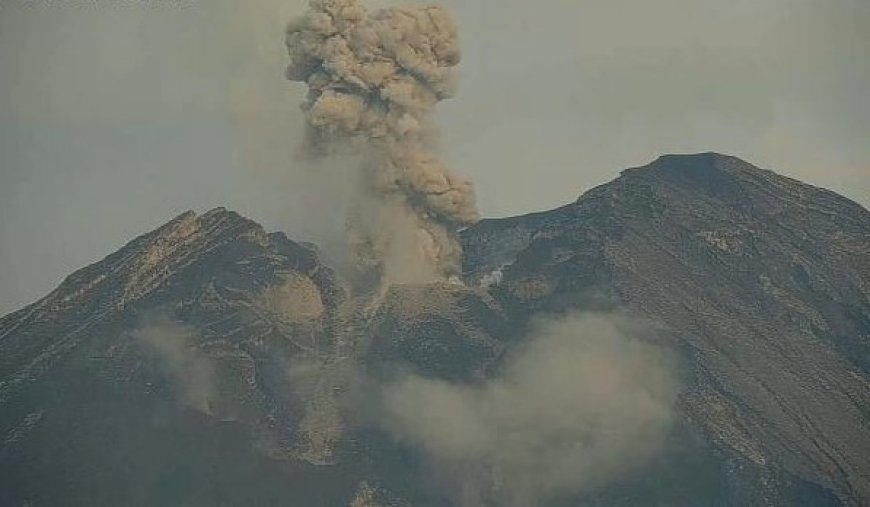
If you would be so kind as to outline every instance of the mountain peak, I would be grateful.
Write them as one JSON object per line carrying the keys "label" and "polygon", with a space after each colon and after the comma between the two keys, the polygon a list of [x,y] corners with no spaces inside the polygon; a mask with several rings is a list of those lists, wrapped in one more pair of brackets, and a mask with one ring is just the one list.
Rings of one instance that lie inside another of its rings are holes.
{"label": "mountain peak", "polygon": [[[682,339],[706,370],[699,373],[698,405],[697,415],[745,458],[760,463],[779,460],[787,470],[847,498],[870,496],[870,438],[866,429],[867,402],[866,376],[870,369],[868,288],[870,284],[870,212],[843,196],[754,166],[735,157],[712,153],[663,156],[646,166],[625,170],[618,179],[586,192],[573,205],[547,214],[477,226],[464,233],[463,241],[477,257],[465,264],[486,274],[498,268],[498,290],[509,295],[507,306],[538,311],[543,308],[562,310],[602,298],[683,333]],[[738,415],[725,422],[720,418],[724,407]],[[785,451],[771,441],[789,441]],[[784,499],[770,503],[790,505],[795,503]],[[817,434],[805,428],[825,429]],[[824,452],[815,444],[824,440]]]}
{"label": "mountain peak", "polygon": [[[346,504],[360,482],[424,505],[444,505],[439,498],[427,499],[428,471],[408,466],[411,451],[341,411],[359,367],[376,376],[408,372],[454,384],[486,385],[528,341],[525,332],[539,318],[567,312],[616,309],[643,320],[680,354],[684,387],[675,413],[674,445],[641,475],[654,478],[639,484],[629,477],[590,495],[590,504],[610,504],[611,492],[629,505],[686,503],[736,505],[863,505],[870,494],[870,440],[867,381],[870,366],[868,286],[870,212],[847,199],[719,153],[664,156],[585,193],[575,202],[552,211],[483,222],[461,231],[468,285],[395,286],[379,299],[358,298],[312,247],[286,238],[222,207],[198,215],[190,210],[71,277],[43,300],[0,321],[0,435],[8,435],[0,453],[0,504],[23,504],[34,491],[91,504]],[[184,488],[137,488],[142,476],[171,480],[184,476]],[[65,480],[75,462],[95,484]],[[157,456],[164,461],[136,460],[130,474],[130,456]],[[706,477],[703,487],[672,477]],[[213,453],[234,444],[231,460]],[[109,497],[117,489],[143,498]],[[98,445],[108,430],[115,446]]]}
{"label": "mountain peak", "polygon": [[636,170],[671,171],[692,171],[696,172],[711,171],[720,171],[727,172],[737,170],[762,170],[752,164],[736,156],[715,152],[700,152],[698,153],[681,153],[665,154],[658,157],[650,163],[640,167],[626,169],[621,173],[629,173]]}
{"label": "mountain peak", "polygon": [[705,164],[704,163],[713,165],[720,162],[727,161],[737,161],[749,165],[748,163],[734,156],[717,152],[709,151],[711,152],[685,153],[679,153],[663,154],[653,161],[652,165],[660,165],[680,163]]}
{"label": "mountain peak", "polygon": [[835,215],[856,228],[866,227],[870,216],[864,207],[838,194],[756,166],[737,157],[711,152],[694,154],[661,156],[647,165],[622,171],[619,178],[586,193],[578,200],[578,204],[608,195],[646,206],[667,210],[670,206],[696,208],[713,206],[737,216],[777,217],[782,216],[805,216],[817,219]]}
{"label": "mountain peak", "polygon": [[122,305],[149,292],[179,268],[193,261],[195,257],[220,245],[245,237],[263,245],[268,241],[265,232],[260,225],[224,208],[216,208],[201,215],[189,210],[181,214],[164,225],[131,241],[117,252],[94,264],[76,272],[66,279],[48,298],[75,305],[79,299],[92,299],[91,290],[110,283],[123,287],[121,294],[112,293],[110,300],[115,304]]}
{"label": "mountain peak", "polygon": [[620,180],[643,184],[674,185],[720,199],[739,200],[743,191],[742,186],[746,179],[764,177],[765,172],[774,175],[736,157],[713,152],[693,154],[675,154],[663,155],[647,165],[622,171]]}

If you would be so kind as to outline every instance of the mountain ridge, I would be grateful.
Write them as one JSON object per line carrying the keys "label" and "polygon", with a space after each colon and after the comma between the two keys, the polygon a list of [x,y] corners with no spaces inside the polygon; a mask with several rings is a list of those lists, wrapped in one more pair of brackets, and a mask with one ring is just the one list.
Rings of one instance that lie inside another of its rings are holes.
{"label": "mountain ridge", "polygon": [[[855,203],[836,194],[758,169],[736,158],[713,154],[665,156],[644,167],[625,170],[618,179],[587,192],[570,208],[562,208],[551,223],[541,227],[511,266],[504,270],[502,285],[523,306],[550,308],[562,306],[558,300],[583,290],[614,293],[619,303],[676,329],[688,329],[707,338],[700,341],[687,337],[684,341],[701,353],[735,359],[728,334],[738,330],[756,338],[739,350],[749,355],[737,361],[728,382],[740,382],[739,367],[758,372],[777,363],[747,366],[761,346],[777,348],[767,353],[771,362],[790,347],[810,347],[814,352],[784,354],[846,363],[838,365],[843,396],[853,408],[849,425],[863,435],[841,436],[839,447],[848,455],[833,460],[825,449],[831,442],[808,442],[797,451],[820,467],[834,466],[828,476],[847,475],[857,482],[859,497],[868,495],[865,472],[844,472],[835,462],[866,463],[868,439],[864,411],[867,404],[868,289],[870,212]],[[818,408],[815,421],[795,399],[788,403],[778,397],[783,393],[760,379],[762,392],[778,392],[773,400],[730,408],[736,411],[763,412],[763,408],[783,404],[781,411],[794,413],[779,421],[784,425],[808,424],[829,428],[841,425],[844,414]],[[779,416],[768,413],[764,422],[745,422],[767,432]],[[820,400],[834,392],[816,382]],[[732,427],[714,430],[739,436],[743,429]],[[769,302],[766,308],[755,308],[742,302]],[[771,315],[782,320],[775,329],[768,325]],[[810,362],[776,369],[792,370],[814,364]],[[754,329],[746,328],[734,314],[753,323]],[[794,335],[788,345],[777,343],[780,338]],[[675,300],[694,309],[688,310],[668,303]],[[841,352],[831,357],[828,342]],[[855,486],[849,483],[840,485],[848,492]],[[733,444],[746,446],[753,438]],[[699,361],[709,366],[714,358]],[[727,294],[710,293],[709,287]],[[860,444],[862,452],[849,449]]]}
{"label": "mountain ridge", "polygon": [[[679,460],[697,460],[712,478],[706,495],[723,505],[859,505],[870,496],[870,278],[870,212],[842,196],[757,168],[732,156],[705,154],[664,156],[645,166],[623,170],[619,177],[554,210],[481,222],[462,231],[467,284],[394,287],[358,337],[341,331],[362,312],[348,284],[311,245],[297,243],[221,207],[198,216],[189,211],[71,276],[43,299],[0,320],[0,436],[8,435],[0,451],[0,470],[12,478],[0,484],[10,501],[41,499],[27,475],[58,473],[51,462],[38,460],[25,470],[14,470],[14,459],[62,446],[47,428],[79,413],[55,397],[69,378],[88,378],[86,384],[121,390],[148,407],[165,407],[181,388],[152,364],[135,332],[154,310],[180,324],[191,349],[209,359],[216,380],[199,408],[159,409],[178,431],[197,421],[223,421],[251,440],[249,459],[291,463],[299,477],[329,476],[344,485],[331,492],[302,489],[299,497],[264,482],[275,498],[319,498],[328,504],[346,504],[363,490],[389,504],[443,504],[424,489],[409,491],[397,481],[398,468],[364,465],[376,456],[408,452],[347,423],[335,408],[346,359],[359,360],[373,368],[411,367],[430,377],[461,383],[483,379],[535,315],[601,308],[620,308],[667,329],[686,358],[688,382],[678,404],[683,438],[700,440],[661,469],[683,473]],[[586,497],[580,505],[631,504],[651,495],[667,503],[690,494],[671,483],[673,492],[641,482],[619,504],[607,489]],[[205,490],[210,478],[192,471],[192,486],[158,498],[203,503],[220,500]],[[298,357],[333,363],[312,379],[290,376],[284,363]],[[220,489],[230,503],[243,503],[253,497]],[[84,416],[83,436],[101,420]],[[100,414],[104,404],[74,397]],[[142,491],[140,502],[156,501],[155,492]],[[68,485],[67,493],[101,503]],[[313,387],[287,393],[288,382]],[[93,451],[78,443],[71,455]],[[130,417],[146,417],[147,411],[130,410]],[[143,464],[143,473],[160,475]]]}

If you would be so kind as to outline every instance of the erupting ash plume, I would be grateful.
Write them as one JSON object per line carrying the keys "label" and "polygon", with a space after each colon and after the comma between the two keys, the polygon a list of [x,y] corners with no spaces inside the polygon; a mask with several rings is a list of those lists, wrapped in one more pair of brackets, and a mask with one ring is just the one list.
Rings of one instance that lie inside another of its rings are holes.
{"label": "erupting ash plume", "polygon": [[286,39],[291,61],[286,73],[289,80],[304,82],[310,87],[304,108],[308,125],[307,148],[321,157],[335,147],[349,146],[362,157],[362,185],[348,219],[349,243],[361,272],[380,277],[385,283],[418,282],[446,279],[459,273],[462,252],[456,236],[457,229],[480,220],[471,183],[451,172],[430,149],[431,115],[436,103],[455,94],[455,68],[460,59],[456,27],[451,16],[440,7],[390,8],[369,14],[357,0],[311,0],[309,13],[289,24]]}

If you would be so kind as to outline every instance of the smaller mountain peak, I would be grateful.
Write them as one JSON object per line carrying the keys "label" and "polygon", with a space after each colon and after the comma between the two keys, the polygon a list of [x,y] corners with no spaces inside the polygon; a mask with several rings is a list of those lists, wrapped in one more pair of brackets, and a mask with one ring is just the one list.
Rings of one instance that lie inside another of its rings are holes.
{"label": "smaller mountain peak", "polygon": [[200,228],[206,229],[233,230],[239,231],[244,230],[258,230],[262,231],[262,227],[259,224],[248,218],[243,216],[235,211],[222,207],[217,207],[206,212],[198,216],[196,220]]}
{"label": "smaller mountain peak", "polygon": [[244,217],[238,213],[221,206],[209,210],[202,214],[198,214],[192,210],[188,210],[180,214],[157,229],[157,231],[166,230],[173,230],[179,227],[212,223],[223,221],[254,223],[254,222]]}
{"label": "smaller mountain peak", "polygon": [[181,228],[188,227],[196,222],[197,216],[195,212],[191,210],[189,210],[180,214],[156,229],[154,232],[158,234],[164,234]]}
{"label": "smaller mountain peak", "polygon": [[168,223],[181,222],[188,221],[196,218],[196,213],[192,210],[187,210],[176,217]]}
{"label": "smaller mountain peak", "polygon": [[237,212],[229,210],[222,206],[211,209],[202,215],[202,218],[225,217],[232,217],[230,218],[242,217]]}
{"label": "smaller mountain peak", "polygon": [[258,234],[265,235],[260,225],[236,212],[223,207],[217,207],[199,215],[193,211],[186,211],[152,232],[145,235],[144,237],[156,240],[190,236],[194,233],[207,236],[211,236],[231,234],[244,234],[248,231],[257,231]]}
{"label": "smaller mountain peak", "polygon": [[195,212],[189,210],[183,213],[156,229],[137,238],[126,246],[138,245],[140,249],[145,249],[152,244],[162,244],[160,245],[172,244],[182,241],[196,233],[201,227],[201,220]]}
{"label": "smaller mountain peak", "polygon": [[194,211],[186,211],[154,230],[136,238],[117,251],[100,261],[73,273],[53,292],[45,300],[55,308],[71,307],[86,299],[107,307],[123,305],[148,293],[185,266],[216,248],[233,242],[248,241],[265,248],[269,242],[267,235],[259,224],[221,206],[198,216]]}

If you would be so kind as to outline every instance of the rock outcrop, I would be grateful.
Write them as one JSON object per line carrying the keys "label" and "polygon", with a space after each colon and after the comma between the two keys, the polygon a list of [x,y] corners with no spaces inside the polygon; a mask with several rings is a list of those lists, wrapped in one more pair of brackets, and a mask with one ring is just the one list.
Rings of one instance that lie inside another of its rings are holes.
{"label": "rock outcrop", "polygon": [[592,309],[624,311],[649,322],[680,355],[681,390],[675,427],[663,456],[636,474],[564,502],[569,505],[865,505],[870,498],[870,211],[840,196],[757,168],[735,158],[712,154],[663,157],[647,166],[624,171],[617,180],[588,191],[575,202],[550,212],[482,222],[462,232],[466,284],[397,285],[376,299],[357,296],[312,245],[297,243],[224,209],[185,214],[70,277],[41,301],[0,319],[0,504],[447,505],[449,496],[433,489],[424,463],[413,450],[348,411],[366,409],[347,401],[348,392],[357,390],[360,372],[376,377],[402,371],[462,384],[480,383],[498,371],[501,358],[523,339],[523,330],[534,316]]}

